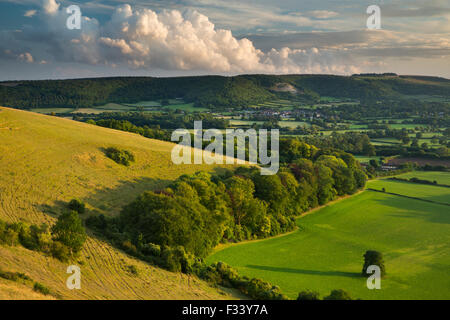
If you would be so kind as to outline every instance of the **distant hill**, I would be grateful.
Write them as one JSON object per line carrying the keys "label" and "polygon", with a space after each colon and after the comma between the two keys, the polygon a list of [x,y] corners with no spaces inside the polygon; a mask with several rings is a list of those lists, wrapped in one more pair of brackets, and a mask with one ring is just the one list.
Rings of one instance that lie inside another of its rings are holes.
{"label": "distant hill", "polygon": [[[0,107],[0,219],[9,222],[23,221],[34,224],[53,223],[57,215],[71,198],[79,198],[85,202],[88,210],[83,217],[95,214],[116,215],[123,205],[129,203],[145,190],[156,190],[185,173],[193,173],[199,170],[216,170],[215,166],[189,165],[176,166],[171,161],[170,154],[173,144],[145,138],[135,134],[105,128],[60,118],[42,115],[30,112]],[[216,299],[231,298],[194,277],[170,272],[154,267],[129,256],[90,234],[79,259],[73,262],[81,267],[82,277],[82,290],[68,290],[65,286],[67,264],[38,252],[19,247],[0,246],[0,270],[23,273],[47,287],[53,292],[65,299]],[[0,298],[10,299],[11,295],[17,299],[43,298],[26,286],[0,278]],[[104,155],[103,149],[111,146],[131,151],[135,156],[136,161],[128,167],[116,163]],[[138,275],[131,274],[128,270],[131,265],[137,266]]]}
{"label": "distant hill", "polygon": [[102,105],[111,102],[119,103],[124,102],[131,103],[140,101],[181,98],[188,102],[192,102],[198,107],[206,107],[210,109],[232,107],[243,107],[264,102],[276,98],[291,98],[307,102],[317,101],[320,96],[329,96],[364,100],[394,97],[405,95],[437,95],[450,97],[450,80],[436,77],[414,76],[398,76],[394,74],[364,74],[349,76],[321,75],[243,75],[231,77],[217,76],[176,77],[172,78],[137,77],[127,77],[57,80],[19,81],[0,82],[0,105],[23,109],[50,107],[73,107],[78,108]]}

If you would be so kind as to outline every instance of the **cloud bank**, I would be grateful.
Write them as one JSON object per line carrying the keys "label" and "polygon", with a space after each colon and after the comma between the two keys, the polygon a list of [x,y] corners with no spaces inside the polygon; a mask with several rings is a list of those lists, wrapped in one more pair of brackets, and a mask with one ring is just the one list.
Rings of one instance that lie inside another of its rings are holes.
{"label": "cloud bank", "polygon": [[[96,19],[83,16],[80,30],[70,30],[66,28],[66,21],[69,15],[65,11],[55,0],[45,0],[41,9],[36,14],[43,27],[37,30],[26,29],[15,35],[16,45],[22,45],[26,51],[16,54],[17,58],[28,62],[46,60],[52,60],[60,62],[73,62],[114,67],[125,65],[132,69],[193,70],[201,72],[210,72],[226,74],[249,73],[345,73],[357,72],[357,68],[339,59],[335,51],[322,51],[313,47],[305,49],[273,48],[264,52],[254,46],[253,42],[246,38],[237,39],[230,30],[217,28],[206,16],[194,10],[187,10],[183,12],[176,10],[164,10],[158,13],[146,8],[135,9],[128,4],[118,6],[107,22],[101,25]],[[42,53],[42,57],[33,57]]]}
{"label": "cloud bank", "polygon": [[[69,16],[65,8],[54,0],[44,0],[40,9],[26,11],[25,16],[39,24],[18,30],[0,32],[0,60],[16,60],[30,67],[40,65],[48,71],[52,66],[65,64],[67,68],[99,66],[109,70],[130,70],[132,74],[151,74],[156,70],[164,70],[168,74],[190,72],[195,74],[286,73],[320,73],[349,74],[361,72],[393,71],[386,69],[388,59],[448,59],[450,55],[450,43],[449,38],[441,35],[423,35],[381,30],[377,31],[361,30],[332,32],[276,33],[265,33],[237,37],[229,30],[217,27],[207,16],[195,10],[162,10],[157,12],[150,9],[123,4],[116,7],[107,20],[100,23],[97,19],[82,15],[81,30],[69,30],[66,26],[66,21]],[[308,13],[319,20],[337,16],[338,12],[323,10],[313,10]],[[290,19],[305,18],[289,15]]]}

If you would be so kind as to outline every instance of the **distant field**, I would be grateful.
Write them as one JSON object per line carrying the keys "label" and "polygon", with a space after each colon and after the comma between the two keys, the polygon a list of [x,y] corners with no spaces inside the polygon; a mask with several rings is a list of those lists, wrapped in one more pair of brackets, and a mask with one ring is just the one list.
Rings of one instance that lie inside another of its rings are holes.
{"label": "distant field", "polygon": [[404,158],[398,157],[392,159],[388,161],[389,164],[394,165],[398,165],[410,162],[411,163],[416,163],[420,165],[421,166],[428,164],[434,166],[444,166],[448,168],[450,167],[450,162],[449,160],[441,159],[437,159],[417,158]]}
{"label": "distant field", "polygon": [[43,114],[60,113],[69,113],[74,111],[76,109],[72,108],[33,108],[35,109],[30,109],[29,111]]}
{"label": "distant field", "polygon": [[431,95],[402,95],[403,98],[408,99],[415,99],[423,101],[432,102],[450,102],[450,98],[446,97]]}
{"label": "distant field", "polygon": [[264,122],[265,121],[261,121],[243,120],[231,119],[230,121],[230,125],[235,126],[250,126],[255,123],[258,124],[263,124]]}
{"label": "distant field", "polygon": [[420,179],[432,181],[437,181],[439,185],[440,184],[450,185],[450,172],[444,172],[424,171],[413,171],[415,172],[410,172],[399,175],[397,177],[408,179],[415,177]]}
{"label": "distant field", "polygon": [[[450,188],[430,185],[412,183],[408,182],[391,180],[383,179],[375,180],[368,182],[368,187],[378,190],[380,190],[384,187],[386,190],[386,192],[399,194],[407,196],[440,202],[445,203],[450,203]],[[446,209],[450,211],[450,207]]]}
{"label": "distant field", "polygon": [[173,110],[178,110],[176,109],[182,110],[188,112],[200,112],[207,111],[210,109],[198,107],[194,107],[194,104],[192,103],[188,103],[186,104],[172,104],[161,108],[162,110],[166,109]]}
{"label": "distant field", "polygon": [[136,103],[124,103],[124,105],[136,107],[140,106],[143,107],[154,107],[161,106],[161,103],[157,101],[140,101]]}
{"label": "distant field", "polygon": [[[331,289],[346,289],[354,298],[369,299],[450,299],[450,280],[448,273],[450,262],[450,216],[446,206],[369,191],[325,207],[298,220],[299,230],[286,236],[260,241],[234,245],[217,252],[208,258],[208,262],[223,261],[235,267],[243,274],[253,277],[258,277],[277,285],[292,298],[296,298],[299,291],[307,289],[316,290],[323,296],[330,293]],[[381,290],[367,290],[366,279],[360,276],[364,252],[370,249],[383,252],[387,273],[386,278],[381,281]]]}
{"label": "distant field", "polygon": [[97,106],[93,107],[93,109],[108,110],[118,110],[118,111],[122,110],[126,110],[135,109],[123,104],[113,103],[108,103],[106,104],[101,106]]}
{"label": "distant field", "polygon": [[369,161],[373,159],[374,160],[380,161],[380,157],[378,156],[354,156],[356,159],[362,163],[369,163]]}
{"label": "distant field", "polygon": [[109,103],[101,106],[97,106],[89,108],[40,108],[30,109],[30,111],[43,114],[60,113],[89,113],[98,114],[104,112],[110,112],[127,111],[134,110],[136,108],[120,104],[113,103]]}
{"label": "distant field", "polygon": [[301,121],[282,121],[284,120],[278,122],[281,128],[282,127],[296,128],[299,126],[303,127],[304,126],[309,127],[310,125],[309,123]]}

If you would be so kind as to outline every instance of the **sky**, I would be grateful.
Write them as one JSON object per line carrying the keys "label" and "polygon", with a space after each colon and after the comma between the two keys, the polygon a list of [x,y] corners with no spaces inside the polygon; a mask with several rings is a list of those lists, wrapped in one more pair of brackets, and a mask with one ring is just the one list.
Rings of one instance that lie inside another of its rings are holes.
{"label": "sky", "polygon": [[[439,76],[450,78],[450,0],[220,0],[111,0],[107,1],[25,0],[1,0],[0,5],[0,80],[53,79],[116,76],[178,76],[211,74],[230,75],[255,73],[278,74],[340,74],[395,72],[399,74]],[[65,10],[72,5],[77,5],[81,12],[80,29],[68,29],[67,22],[71,15]],[[380,29],[368,29],[367,22],[371,15],[366,11],[371,4],[380,7]]]}

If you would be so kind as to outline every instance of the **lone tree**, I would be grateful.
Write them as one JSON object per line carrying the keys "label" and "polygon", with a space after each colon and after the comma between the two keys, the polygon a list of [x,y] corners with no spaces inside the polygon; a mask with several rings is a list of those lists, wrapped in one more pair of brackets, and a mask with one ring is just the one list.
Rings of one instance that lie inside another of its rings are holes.
{"label": "lone tree", "polygon": [[58,241],[65,245],[70,249],[71,253],[76,254],[81,250],[86,239],[86,233],[81,220],[78,215],[77,211],[69,211],[71,212],[66,212],[59,216],[58,220],[52,228],[52,234],[55,241]]}
{"label": "lone tree", "polygon": [[364,255],[364,263],[362,271],[362,276],[367,276],[367,268],[371,265],[375,265],[379,266],[381,274],[381,276],[385,276],[385,269],[383,257],[382,253],[379,252],[374,250],[368,250]]}

